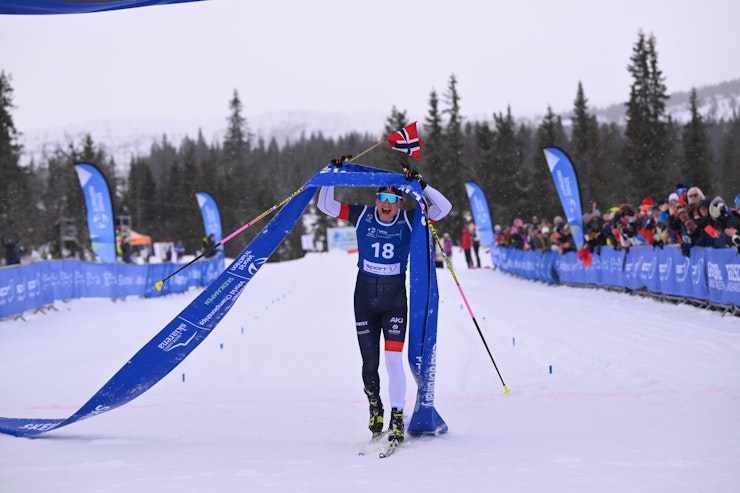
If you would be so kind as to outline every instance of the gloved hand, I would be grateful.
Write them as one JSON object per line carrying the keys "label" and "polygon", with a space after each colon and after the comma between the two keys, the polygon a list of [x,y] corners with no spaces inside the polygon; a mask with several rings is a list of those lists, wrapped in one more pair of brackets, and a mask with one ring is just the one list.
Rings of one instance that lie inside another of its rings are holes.
{"label": "gloved hand", "polygon": [[338,168],[342,167],[344,162],[349,162],[353,155],[349,154],[348,155],[344,155],[339,158],[335,159],[334,159],[330,162],[333,166]]}
{"label": "gloved hand", "polygon": [[405,172],[405,177],[407,181],[411,181],[415,179],[420,179],[421,177],[420,173],[416,170],[412,169],[406,169]]}
{"label": "gloved hand", "polygon": [[734,246],[738,249],[738,254],[740,254],[740,233],[737,233],[732,236],[732,242]]}
{"label": "gloved hand", "polygon": [[422,176],[417,170],[413,169],[405,169],[405,177],[407,181],[412,181],[417,178],[423,190],[427,185],[426,182],[422,180]]}

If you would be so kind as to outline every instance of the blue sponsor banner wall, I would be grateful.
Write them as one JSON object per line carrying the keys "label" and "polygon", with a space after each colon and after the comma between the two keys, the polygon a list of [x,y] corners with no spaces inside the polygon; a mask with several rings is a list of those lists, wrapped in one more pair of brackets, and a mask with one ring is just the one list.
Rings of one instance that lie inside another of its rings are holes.
{"label": "blue sponsor banner wall", "polygon": [[91,297],[104,298],[117,298],[129,296],[138,296],[153,297],[187,291],[190,287],[205,286],[218,276],[224,267],[224,258],[215,258],[197,262],[164,283],[162,291],[157,291],[154,285],[181,266],[170,263],[141,265],[120,263],[106,264],[74,260],[40,262],[28,265],[0,268],[0,318],[16,315],[62,300]]}
{"label": "blue sponsor banner wall", "polygon": [[740,256],[734,248],[719,249],[695,247],[691,249],[691,256],[685,258],[677,248],[656,249],[647,246],[617,251],[611,248],[603,248],[600,253],[592,255],[592,263],[587,269],[573,252],[562,255],[553,252],[542,253],[505,248],[493,248],[492,253],[492,263],[503,271],[529,279],[544,281],[550,283],[562,283],[592,285],[626,288],[633,290],[646,289],[652,293],[709,301],[715,304],[740,306]]}

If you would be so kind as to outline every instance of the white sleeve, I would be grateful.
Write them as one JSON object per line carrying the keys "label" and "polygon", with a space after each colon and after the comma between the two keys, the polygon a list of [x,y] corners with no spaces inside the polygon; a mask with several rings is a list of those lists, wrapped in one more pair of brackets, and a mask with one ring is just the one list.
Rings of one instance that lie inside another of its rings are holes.
{"label": "white sleeve", "polygon": [[341,203],[334,199],[334,186],[326,186],[320,188],[319,195],[317,201],[317,206],[321,211],[330,216],[335,218],[339,216],[341,211]]}
{"label": "white sleeve", "polygon": [[427,214],[428,218],[435,221],[443,218],[451,211],[452,205],[446,197],[440,192],[429,185],[427,185],[423,190],[423,196],[426,197],[431,204],[429,205]]}

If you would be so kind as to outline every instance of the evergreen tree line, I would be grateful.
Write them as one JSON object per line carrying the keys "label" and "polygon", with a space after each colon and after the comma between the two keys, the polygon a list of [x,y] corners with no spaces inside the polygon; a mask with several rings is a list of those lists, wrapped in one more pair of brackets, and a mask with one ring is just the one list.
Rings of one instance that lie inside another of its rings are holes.
{"label": "evergreen tree line", "polygon": [[[421,161],[415,161],[385,145],[360,159],[363,164],[397,170],[406,165],[420,171],[426,181],[444,193],[454,205],[453,212],[437,227],[458,239],[465,223],[471,220],[464,182],[476,181],[486,193],[494,222],[507,225],[515,218],[550,217],[563,213],[541,148],[555,145],[569,153],[579,177],[582,201],[587,212],[593,202],[601,210],[627,202],[637,206],[647,195],[657,201],[666,198],[679,181],[700,187],[708,197],[720,195],[729,201],[740,192],[740,116],[735,112],[729,119],[711,120],[701,115],[695,89],[691,93],[689,122],[679,124],[666,113],[667,92],[664,78],[659,68],[655,37],[640,32],[627,67],[632,79],[624,124],[599,122],[591,112],[583,85],[578,83],[572,109],[565,122],[549,108],[537,125],[515,120],[510,107],[486,121],[465,121],[455,75],[451,75],[444,93],[430,92],[427,115],[418,124],[423,144]],[[222,142],[207,142],[201,133],[175,144],[164,135],[145,155],[132,158],[126,175],[120,175],[113,159],[106,153],[104,143],[94,143],[89,135],[80,142],[58,147],[27,167],[19,165],[22,151],[12,117],[12,88],[10,75],[0,73],[0,232],[27,245],[54,241],[58,235],[56,226],[62,218],[72,219],[78,224],[81,245],[87,237],[84,199],[72,164],[85,161],[99,166],[111,186],[116,215],[131,215],[133,229],[152,236],[155,241],[182,239],[189,253],[199,250],[204,232],[194,193],[199,190],[213,194],[220,208],[224,234],[230,233],[293,193],[332,158],[360,152],[410,123],[407,112],[393,107],[380,136],[351,132],[335,139],[316,133],[279,145],[274,138],[268,142],[254,137],[243,114],[243,104],[236,89],[228,103],[227,131]],[[302,256],[300,235],[310,231],[320,237],[336,221],[319,213],[310,215],[314,224],[300,222],[272,258],[279,260]],[[225,246],[227,255],[236,255],[270,218],[265,219]],[[373,194],[366,190],[337,190],[339,200],[372,203]],[[316,213],[313,203],[308,211]]]}

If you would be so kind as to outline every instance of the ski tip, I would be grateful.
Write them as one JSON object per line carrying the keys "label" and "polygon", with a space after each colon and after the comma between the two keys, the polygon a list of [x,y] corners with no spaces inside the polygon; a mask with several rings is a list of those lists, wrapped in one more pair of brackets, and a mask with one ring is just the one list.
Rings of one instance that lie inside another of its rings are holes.
{"label": "ski tip", "polygon": [[159,281],[155,283],[155,288],[158,290],[156,291],[161,291],[161,290],[163,286],[163,281]]}
{"label": "ski tip", "polygon": [[505,384],[504,386],[504,393],[509,393],[510,391],[510,390]]}

